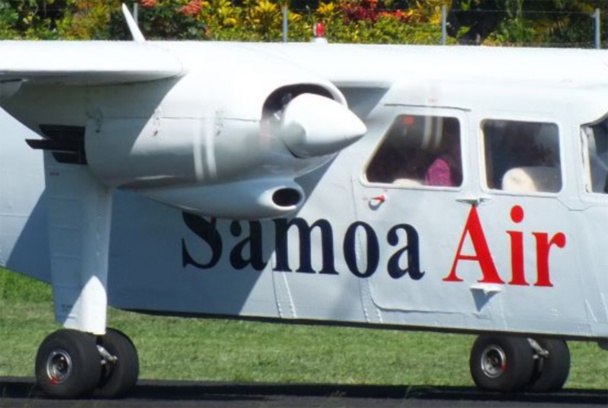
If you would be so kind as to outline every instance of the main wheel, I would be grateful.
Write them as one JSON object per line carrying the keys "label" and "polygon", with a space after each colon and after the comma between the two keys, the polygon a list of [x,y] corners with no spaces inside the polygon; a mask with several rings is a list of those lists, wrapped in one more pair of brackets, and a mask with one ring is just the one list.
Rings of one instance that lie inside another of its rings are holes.
{"label": "main wheel", "polygon": [[97,349],[95,336],[74,330],[63,329],[55,332],[46,337],[39,349],[36,357],[35,372],[37,383],[47,395],[59,398],[74,398],[86,396],[92,393],[99,383],[101,376],[101,359]]}
{"label": "main wheel", "polygon": [[137,381],[139,373],[139,361],[137,351],[131,340],[123,333],[114,329],[107,329],[106,334],[100,339],[100,345],[116,360],[112,361],[106,361],[103,367],[103,372],[101,381],[95,395],[103,398],[113,398],[122,396],[129,392],[135,385]]}
{"label": "main wheel", "polygon": [[558,339],[534,339],[542,349],[549,353],[545,356],[540,356],[536,361],[534,372],[530,385],[530,390],[534,392],[548,392],[561,390],[568,378],[570,369],[570,353],[566,342]]}
{"label": "main wheel", "polygon": [[478,337],[472,348],[470,359],[470,366],[471,374],[476,385],[480,388],[487,390],[503,392],[514,392],[522,389],[529,384],[533,372],[534,364],[532,349],[526,338],[510,336],[483,335]]}

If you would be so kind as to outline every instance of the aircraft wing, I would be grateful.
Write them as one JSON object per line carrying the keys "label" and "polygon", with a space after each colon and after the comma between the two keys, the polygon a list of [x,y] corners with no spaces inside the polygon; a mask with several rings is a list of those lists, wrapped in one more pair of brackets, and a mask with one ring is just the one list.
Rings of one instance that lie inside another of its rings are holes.
{"label": "aircraft wing", "polygon": [[127,42],[75,42],[42,41],[38,42],[2,41],[0,45],[0,55],[7,56],[0,61],[0,83],[23,81],[50,84],[81,85],[102,85],[149,81],[178,76],[184,71],[180,60],[169,51],[149,43]]}

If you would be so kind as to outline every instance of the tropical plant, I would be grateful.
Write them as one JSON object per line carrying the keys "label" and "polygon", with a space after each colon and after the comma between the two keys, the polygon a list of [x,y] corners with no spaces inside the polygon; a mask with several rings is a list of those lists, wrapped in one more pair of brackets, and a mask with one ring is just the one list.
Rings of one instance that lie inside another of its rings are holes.
{"label": "tropical plant", "polygon": [[[439,44],[441,32],[441,11],[443,6],[450,8],[448,30],[454,42],[497,45],[546,45],[567,44],[577,46],[591,46],[593,39],[593,21],[591,15],[596,8],[602,9],[602,27],[608,26],[608,4],[603,0],[325,0],[318,1],[285,0],[129,0],[129,7],[136,1],[139,5],[139,24],[145,36],[152,39],[174,39],[262,41],[282,41],[282,7],[288,4],[289,41],[310,41],[313,27],[319,20],[326,25],[326,35],[331,42],[396,43]],[[0,38],[31,39],[130,39],[120,7],[121,0],[0,0]]]}
{"label": "tropical plant", "polygon": [[449,18],[449,33],[463,43],[476,43],[534,45],[591,46],[593,42],[594,23],[591,14],[598,8],[603,16],[602,26],[606,25],[608,13],[608,4],[602,0],[453,0]]}

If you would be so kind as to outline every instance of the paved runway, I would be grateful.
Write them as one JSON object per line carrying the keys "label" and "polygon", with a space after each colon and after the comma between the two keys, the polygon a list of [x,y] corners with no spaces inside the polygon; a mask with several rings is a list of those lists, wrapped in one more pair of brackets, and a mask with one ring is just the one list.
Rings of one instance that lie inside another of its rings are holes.
{"label": "paved runway", "polygon": [[67,408],[86,407],[105,408],[133,407],[160,408],[169,407],[270,408],[287,407],[291,408],[310,407],[326,408],[369,407],[380,408],[389,407],[418,408],[443,407],[473,407],[520,408],[533,406],[537,408],[595,408],[608,406],[608,390],[569,390],[552,394],[523,394],[508,396],[495,393],[481,393],[472,388],[460,387],[323,385],[233,384],[188,382],[140,381],[133,393],[123,400],[84,400],[68,401],[44,399],[34,385],[32,378],[0,378],[0,408]]}

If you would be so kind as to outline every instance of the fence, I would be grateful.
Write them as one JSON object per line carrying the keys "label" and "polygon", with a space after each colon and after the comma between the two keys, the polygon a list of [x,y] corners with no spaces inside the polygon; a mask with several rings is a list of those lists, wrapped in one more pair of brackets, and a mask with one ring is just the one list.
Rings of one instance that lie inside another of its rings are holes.
{"label": "fence", "polygon": [[[504,15],[510,13],[508,18],[512,19],[515,14],[518,19],[530,21],[535,21],[542,19],[549,22],[553,16],[555,21],[571,19],[576,19],[583,24],[584,28],[580,30],[577,36],[571,36],[577,40],[564,40],[565,36],[560,37],[559,42],[553,43],[544,42],[540,43],[528,42],[517,40],[507,43],[511,45],[568,47],[589,48],[593,47],[597,49],[602,48],[601,18],[608,18],[607,9],[602,9],[604,13],[598,8],[591,14],[580,12],[567,11],[531,10],[507,11],[503,9],[489,10],[460,10],[443,6],[441,12],[441,22],[435,26],[437,30],[430,40],[443,45],[450,43],[455,43],[453,39],[448,40],[448,34],[450,26],[449,16],[460,16],[469,21],[482,20],[493,13]],[[289,38],[288,6],[282,5],[282,38],[273,38],[273,40],[288,42]],[[141,10],[137,2],[133,2],[133,14],[136,21],[141,17]],[[59,7],[56,3],[46,6],[45,11],[63,12],[63,7]],[[292,9],[292,11],[306,15],[314,14],[310,10]],[[608,47],[608,36],[605,35],[604,48]],[[375,10],[379,13],[391,10]],[[285,4],[290,2],[281,2]]]}
{"label": "fence", "polygon": [[[601,49],[601,12],[599,8],[596,8],[593,14],[577,13],[562,11],[557,11],[553,12],[547,11],[534,11],[522,13],[521,17],[526,17],[524,15],[537,14],[572,15],[576,15],[589,17],[590,24],[593,24],[594,28],[594,35],[593,42],[595,49]],[[441,9],[441,38],[440,45],[447,45],[447,28],[448,12],[447,8],[444,4]],[[283,41],[288,42],[288,24],[287,20],[288,12],[288,5],[282,5],[283,23]],[[504,10],[483,10],[483,12],[497,12],[504,13]],[[475,10],[455,10],[462,12],[475,13]],[[583,44],[573,44],[579,46]],[[550,46],[555,44],[546,44]]]}

